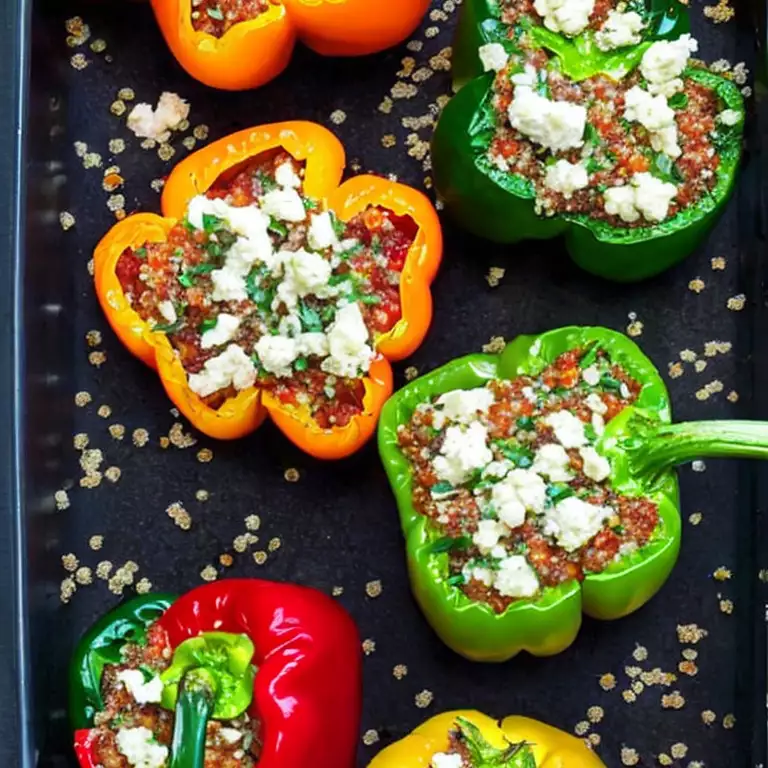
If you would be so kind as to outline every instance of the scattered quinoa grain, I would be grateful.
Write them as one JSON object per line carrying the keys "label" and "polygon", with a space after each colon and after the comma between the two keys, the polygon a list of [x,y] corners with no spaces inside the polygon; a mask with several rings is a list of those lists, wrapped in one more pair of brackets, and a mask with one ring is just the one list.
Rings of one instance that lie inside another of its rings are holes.
{"label": "scattered quinoa grain", "polygon": [[371,598],[375,598],[381,595],[382,591],[382,584],[380,580],[373,580],[366,583],[365,588],[366,594]]}
{"label": "scattered quinoa grain", "polygon": [[164,143],[159,146],[157,152],[158,156],[161,160],[165,161],[169,161],[175,154],[176,151],[170,144]]}
{"label": "scattered quinoa grain", "polygon": [[711,269],[717,271],[726,269],[726,258],[721,256],[719,257],[713,257],[711,260]]}
{"label": "scattered quinoa grain", "polygon": [[366,638],[362,643],[362,650],[366,656],[370,655],[374,652],[376,648],[376,644],[374,640],[370,638]]}
{"label": "scattered quinoa grain", "polygon": [[592,748],[599,746],[601,742],[601,738],[600,734],[592,732],[588,735],[587,740],[589,744]]}
{"label": "scattered quinoa grain", "polygon": [[112,438],[116,440],[123,440],[125,433],[125,425],[118,423],[116,423],[109,426],[108,430]]}
{"label": "scattered quinoa grain", "polygon": [[78,584],[83,585],[87,585],[91,584],[93,580],[93,576],[91,568],[86,566],[80,566],[75,573],[75,579]]}
{"label": "scattered quinoa grain", "polygon": [[626,330],[627,334],[631,337],[639,337],[642,333],[644,328],[644,324],[638,320],[634,320],[628,324]]}
{"label": "scattered quinoa grain", "polygon": [[288,482],[293,483],[297,482],[300,478],[300,474],[298,470],[294,468],[287,468],[284,473],[284,479]]}
{"label": "scattered quinoa grain", "polygon": [[267,554],[264,550],[260,550],[253,553],[253,558],[254,562],[258,565],[263,565],[267,560]]}
{"label": "scattered quinoa grain", "polygon": [[392,148],[396,146],[397,142],[396,136],[393,134],[386,134],[381,137],[381,143],[382,147],[387,148]]}
{"label": "scattered quinoa grain", "polygon": [[111,572],[113,568],[113,564],[109,560],[105,560],[98,563],[96,569],[96,573],[97,577],[104,580],[108,579]]}
{"label": "scattered quinoa grain", "polygon": [[78,433],[73,436],[73,447],[77,450],[84,450],[88,446],[89,442],[89,438],[87,434],[83,433]]}
{"label": "scattered quinoa grain", "polygon": [[211,582],[216,580],[218,575],[216,568],[212,565],[207,565],[200,573],[201,579],[207,582]]}
{"label": "scattered quinoa grain", "polygon": [[116,466],[110,466],[105,470],[104,475],[109,482],[115,483],[119,481],[121,474],[121,469]]}
{"label": "scattered quinoa grain", "polygon": [[674,691],[669,694],[663,694],[661,698],[661,704],[664,709],[673,709],[677,710],[682,709],[685,705],[685,699],[679,691]]}
{"label": "scattered quinoa grain", "polygon": [[175,422],[169,431],[168,436],[170,443],[175,447],[179,449],[184,449],[192,447],[198,442],[191,433],[185,433],[183,426],[180,422]]}
{"label": "scattered quinoa grain", "polygon": [[739,400],[739,396],[737,392],[732,390],[728,394],[726,399],[731,403],[735,403]]}
{"label": "scattered quinoa grain", "polygon": [[204,502],[208,501],[210,497],[210,493],[205,489],[198,489],[195,494],[196,500],[200,502]]}
{"label": "scattered quinoa grain", "polygon": [[60,601],[64,604],[69,603],[77,588],[76,583],[72,577],[65,577],[60,584]]}
{"label": "scattered quinoa grain", "polygon": [[110,417],[112,413],[112,408],[108,405],[104,404],[99,407],[97,411],[98,416],[105,419]]}
{"label": "scattered quinoa grain", "polygon": [[626,666],[624,671],[627,676],[631,679],[636,679],[642,672],[642,668],[635,666]]}
{"label": "scattered quinoa grain", "polygon": [[605,691],[613,690],[616,686],[616,679],[614,675],[610,673],[606,673],[601,676],[599,680],[599,684],[601,688]]}
{"label": "scattered quinoa grain", "polygon": [[344,592],[344,588],[341,586],[336,585],[332,588],[331,592],[332,596],[337,597],[341,596]]}
{"label": "scattered quinoa grain", "polygon": [[347,113],[340,109],[332,111],[330,118],[331,122],[337,125],[341,125],[345,122],[347,118]]}
{"label": "scattered quinoa grain", "polygon": [[504,268],[492,266],[489,270],[486,276],[486,281],[491,288],[497,287],[500,283],[504,276],[506,271]]}
{"label": "scattered quinoa grain", "polygon": [[678,665],[678,669],[681,673],[691,677],[697,676],[698,672],[698,668],[694,661],[688,660],[683,660]]}
{"label": "scattered quinoa grain", "polygon": [[582,737],[586,735],[591,727],[589,721],[579,721],[574,728],[574,733],[578,736]]}
{"label": "scattered quinoa grain", "polygon": [[721,599],[719,602],[719,608],[722,613],[729,615],[733,613],[734,609],[734,604],[732,600],[728,599]]}
{"label": "scattered quinoa grain", "polygon": [[367,746],[371,746],[379,741],[380,737],[378,732],[374,729],[369,729],[365,731],[362,737],[363,743]]}
{"label": "scattered quinoa grain", "polygon": [[105,51],[107,47],[106,41],[100,38],[91,41],[90,48],[94,53],[101,53]]}
{"label": "scattered quinoa grain", "polygon": [[135,589],[138,594],[145,594],[150,592],[152,587],[151,581],[148,578],[144,577],[136,583]]}
{"label": "scattered quinoa grain", "polygon": [[626,703],[630,703],[630,704],[635,702],[637,697],[635,693],[631,689],[627,689],[621,692],[622,697]]}
{"label": "scattered quinoa grain", "polygon": [[735,13],[735,9],[728,4],[729,0],[718,0],[717,4],[715,5],[704,6],[703,12],[706,17],[710,19],[716,24],[726,23],[734,17]]}
{"label": "scattered quinoa grain", "polygon": [[135,99],[135,93],[133,89],[129,87],[124,87],[119,90],[117,94],[118,98],[127,101],[131,101]]}
{"label": "scattered quinoa grain", "polygon": [[209,448],[203,448],[198,451],[196,455],[199,462],[204,463],[209,463],[213,458],[213,451]]}
{"label": "scattered quinoa grain", "polygon": [[691,280],[688,285],[689,290],[695,293],[699,294],[704,290],[705,286],[704,281],[697,277]]}
{"label": "scattered quinoa grain", "polygon": [[94,351],[89,353],[88,358],[89,363],[96,368],[100,368],[106,361],[107,357],[105,351]]}
{"label": "scattered quinoa grain", "polygon": [[639,765],[640,757],[636,749],[628,747],[622,747],[620,756],[622,764],[626,766],[634,766]]}
{"label": "scattered quinoa grain", "polygon": [[60,489],[55,492],[54,497],[55,505],[58,510],[62,511],[68,509],[70,506],[70,502],[68,494],[66,490]]}
{"label": "scattered quinoa grain", "polygon": [[408,675],[408,667],[403,664],[398,664],[393,667],[392,675],[398,680],[401,680]]}
{"label": "scattered quinoa grain", "polygon": [[61,559],[62,564],[65,570],[74,573],[79,566],[79,560],[73,553],[69,553],[62,556]]}
{"label": "scattered quinoa grain", "polygon": [[238,553],[244,553],[247,549],[249,545],[249,538],[243,534],[236,537],[233,541],[233,549]]}
{"label": "scattered quinoa grain", "polygon": [[424,689],[416,695],[414,699],[416,707],[421,709],[429,707],[433,701],[434,697],[434,693],[427,689]]}
{"label": "scattered quinoa grain", "polygon": [[743,294],[739,294],[732,297],[727,300],[726,305],[729,310],[736,311],[740,311],[744,309],[746,302],[746,296]]}
{"label": "scattered quinoa grain", "polygon": [[482,346],[482,352],[488,354],[500,354],[504,349],[506,345],[506,342],[503,336],[493,336],[487,343]]}
{"label": "scattered quinoa grain", "polygon": [[118,117],[122,116],[127,110],[127,106],[124,101],[120,99],[116,99],[116,100],[112,102],[109,109],[110,109],[111,114]]}
{"label": "scattered quinoa grain", "polygon": [[729,580],[732,576],[732,571],[724,566],[719,566],[713,573],[713,578],[718,581],[724,581]]}
{"label": "scattered quinoa grain", "polygon": [[631,689],[636,695],[640,695],[643,691],[646,685],[640,680],[634,680],[631,685]]}
{"label": "scattered quinoa grain", "polygon": [[703,518],[703,514],[700,512],[694,512],[688,518],[690,523],[695,526],[700,524]]}
{"label": "scattered quinoa grain", "polygon": [[665,753],[660,753],[657,757],[658,764],[661,766],[672,766],[673,762],[671,757]]}
{"label": "scattered quinoa grain", "polygon": [[187,136],[182,140],[182,144],[187,150],[191,151],[194,149],[197,140],[192,136]]}
{"label": "scattered quinoa grain", "polygon": [[259,516],[255,514],[251,514],[245,518],[245,526],[248,531],[258,531],[261,524],[261,520]]}
{"label": "scattered quinoa grain", "polygon": [[697,373],[701,373],[707,366],[707,361],[703,360],[696,360],[694,364],[694,368]]}
{"label": "scattered quinoa grain", "polygon": [[229,553],[224,553],[219,556],[219,561],[221,565],[228,568],[232,566],[234,562],[234,558]]}
{"label": "scattered quinoa grain", "polygon": [[632,654],[634,659],[639,662],[647,660],[648,656],[648,649],[638,644]]}
{"label": "scattered quinoa grain", "polygon": [[192,133],[194,138],[200,141],[204,141],[208,138],[209,134],[209,127],[205,124],[201,124],[194,127]]}
{"label": "scattered quinoa grain", "polygon": [[155,178],[150,182],[150,186],[154,191],[159,193],[163,188],[165,184],[164,180],[159,178]]}
{"label": "scattered quinoa grain", "polygon": [[708,726],[715,722],[716,718],[716,715],[714,711],[708,709],[701,712],[701,717],[702,723]]}
{"label": "scattered quinoa grain", "polygon": [[601,722],[604,716],[604,709],[599,706],[590,706],[587,711],[587,717],[591,723],[597,723]]}
{"label": "scattered quinoa grain", "polygon": [[97,551],[101,549],[103,545],[104,541],[104,536],[99,534],[93,535],[89,538],[89,546],[93,551]]}
{"label": "scattered quinoa grain", "polygon": [[275,552],[280,548],[282,543],[280,537],[273,537],[268,543],[267,548],[269,552]]}
{"label": "scattered quinoa grain", "polygon": [[162,449],[167,449],[170,445],[170,441],[168,437],[166,436],[161,436],[159,439],[159,444]]}
{"label": "scattered quinoa grain", "polygon": [[90,62],[87,58],[84,53],[76,53],[71,57],[70,62],[72,67],[77,70],[83,70],[88,66]]}
{"label": "scattered quinoa grain", "polygon": [[132,441],[135,446],[140,448],[146,446],[149,440],[149,434],[147,430],[143,428],[138,428],[133,431],[132,436]]}
{"label": "scattered quinoa grain", "polygon": [[731,713],[727,713],[723,718],[722,724],[724,729],[731,729],[735,726],[736,720],[735,716]]}
{"label": "scattered quinoa grain", "polygon": [[74,216],[71,212],[67,211],[62,211],[59,215],[59,219],[60,225],[63,231],[67,231],[74,226],[76,221]]}
{"label": "scattered quinoa grain", "polygon": [[150,150],[155,148],[157,144],[156,140],[152,138],[146,138],[140,143],[140,147],[145,150]]}
{"label": "scattered quinoa grain", "polygon": [[680,625],[677,626],[677,630],[678,642],[686,644],[696,644],[701,640],[708,636],[708,632],[704,629],[700,628],[697,624]]}
{"label": "scattered quinoa grain", "polygon": [[419,373],[417,368],[414,366],[410,366],[405,369],[404,374],[406,381],[411,381],[418,377]]}
{"label": "scattered quinoa grain", "polygon": [[688,747],[683,743],[679,742],[672,745],[670,749],[670,755],[675,759],[681,759],[686,756],[688,751]]}
{"label": "scattered quinoa grain", "polygon": [[177,501],[170,504],[166,509],[166,513],[174,522],[177,526],[183,530],[188,530],[191,528],[192,522],[191,516],[180,501]]}

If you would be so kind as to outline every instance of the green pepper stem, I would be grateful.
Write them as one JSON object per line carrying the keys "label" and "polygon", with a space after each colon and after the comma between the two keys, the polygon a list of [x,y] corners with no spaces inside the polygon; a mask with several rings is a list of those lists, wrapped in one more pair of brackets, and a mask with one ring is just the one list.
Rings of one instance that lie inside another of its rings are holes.
{"label": "green pepper stem", "polygon": [[723,457],[768,459],[768,422],[754,421],[707,421],[674,424],[660,426],[639,441],[636,447],[630,449],[633,471],[641,475],[656,475],[679,464],[706,457]]}
{"label": "green pepper stem", "polygon": [[175,710],[175,719],[169,768],[203,768],[204,764],[207,725],[214,709],[215,692],[207,680],[201,678],[195,674],[198,670],[194,670],[187,674],[181,684]]}

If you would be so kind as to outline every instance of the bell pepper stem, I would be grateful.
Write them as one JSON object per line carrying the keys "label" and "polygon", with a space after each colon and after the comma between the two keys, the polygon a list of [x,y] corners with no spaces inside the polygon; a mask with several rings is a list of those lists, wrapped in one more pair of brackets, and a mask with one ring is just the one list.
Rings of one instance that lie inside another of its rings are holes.
{"label": "bell pepper stem", "polygon": [[721,421],[693,422],[660,425],[640,440],[636,446],[629,446],[633,469],[638,475],[655,476],[672,467],[700,458],[711,457],[768,459],[768,421]]}
{"label": "bell pepper stem", "polygon": [[215,682],[204,670],[196,669],[187,673],[182,682],[175,709],[175,719],[169,768],[203,768],[204,764],[207,724],[213,712],[215,697]]}

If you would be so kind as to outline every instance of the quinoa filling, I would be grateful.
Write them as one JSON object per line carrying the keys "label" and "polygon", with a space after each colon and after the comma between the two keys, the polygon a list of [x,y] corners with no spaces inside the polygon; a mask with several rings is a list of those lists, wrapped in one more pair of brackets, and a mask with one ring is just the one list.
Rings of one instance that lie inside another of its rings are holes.
{"label": "quinoa filling", "polygon": [[261,157],[221,178],[207,193],[191,200],[185,219],[172,228],[166,241],[124,250],[115,271],[129,304],[156,331],[165,332],[187,374],[190,388],[214,409],[241,391],[255,385],[271,392],[288,406],[307,407],[320,428],[343,426],[363,410],[364,377],[374,359],[377,337],[391,330],[401,317],[400,280],[407,255],[418,230],[411,217],[400,217],[386,209],[372,205],[346,223],[303,194],[304,166],[280,150]]}
{"label": "quinoa filling", "polygon": [[192,25],[195,30],[206,33],[219,38],[236,24],[254,19],[269,10],[273,0],[191,0],[191,15]]}
{"label": "quinoa filling", "polygon": [[742,119],[740,112],[727,108],[715,91],[697,82],[690,73],[694,65],[690,58],[698,44],[687,34],[677,40],[655,42],[644,52],[638,68],[619,81],[601,73],[575,83],[558,69],[558,58],[535,46],[527,32],[518,27],[513,52],[496,42],[481,47],[480,52],[486,69],[496,71],[489,107],[495,128],[486,156],[492,168],[525,179],[532,185],[537,213],[549,216],[560,214],[583,215],[621,229],[654,225],[669,219],[693,205],[714,190],[721,159],[718,149]]}
{"label": "quinoa filling", "polygon": [[[104,768],[132,768],[139,765],[148,768],[164,768],[168,763],[174,724],[174,713],[159,706],[163,686],[158,676],[171,665],[172,652],[166,632],[160,626],[154,625],[148,629],[146,643],[128,643],[121,648],[121,662],[104,666],[100,688],[105,708],[94,716],[94,758]],[[245,714],[233,721],[208,721],[204,765],[220,768],[253,768],[257,765],[261,748],[259,721]]]}
{"label": "quinoa filling", "polygon": [[574,579],[582,581],[588,573],[598,573],[650,541],[659,523],[658,506],[649,499],[622,496],[611,489],[609,461],[594,448],[609,421],[637,399],[641,387],[598,346],[566,352],[537,376],[521,376],[513,380],[492,380],[482,388],[450,391],[416,407],[409,423],[399,426],[399,445],[413,468],[413,505],[443,535],[432,543],[433,552],[448,552],[449,583],[461,589],[471,599],[489,604],[497,613],[519,599],[535,599],[543,589]]}

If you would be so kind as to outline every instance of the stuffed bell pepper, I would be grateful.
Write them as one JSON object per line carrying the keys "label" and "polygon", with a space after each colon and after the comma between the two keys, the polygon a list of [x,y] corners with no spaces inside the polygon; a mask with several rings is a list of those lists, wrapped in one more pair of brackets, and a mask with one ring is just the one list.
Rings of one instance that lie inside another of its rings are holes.
{"label": "stuffed bell pepper", "polygon": [[415,351],[427,332],[432,312],[430,285],[441,258],[441,230],[435,210],[420,192],[380,177],[361,174],[339,185],[344,167],[344,150],[332,133],[313,123],[291,122],[245,130],[211,144],[182,161],[169,176],[162,195],[162,214],[135,214],[116,224],[97,246],[94,256],[96,292],[109,322],[128,349],[157,370],[170,399],[199,431],[220,439],[238,438],[256,429],[267,414],[290,439],[308,453],[321,458],[339,458],[354,452],[372,435],[381,407],[393,388],[390,360],[398,360]]}
{"label": "stuffed bell pepper", "polygon": [[473,710],[461,710],[439,714],[426,721],[406,737],[381,751],[367,768],[506,768],[604,768],[604,764],[583,741],[556,728],[526,717],[510,716],[500,721]]}
{"label": "stuffed bell pepper", "polygon": [[371,54],[399,44],[414,31],[429,7],[429,0],[191,0],[152,0],[152,7],[163,35],[171,51],[181,65],[191,76],[212,87],[230,90],[240,90],[261,86],[279,75],[289,63],[295,43],[299,40],[318,53],[328,56],[355,56]]}
{"label": "stuffed bell pepper", "polygon": [[591,2],[564,4],[522,0],[467,0],[457,32],[455,61],[457,85],[464,86],[443,110],[433,138],[432,155],[436,188],[457,220],[475,234],[502,243],[563,236],[571,258],[587,271],[617,281],[635,281],[659,273],[688,255],[705,237],[733,190],[741,153],[745,106],[739,86],[690,57],[699,47],[687,32],[688,12],[677,3],[635,3]]}
{"label": "stuffed bell pepper", "polygon": [[456,360],[408,384],[386,403],[379,426],[380,453],[397,501],[407,548],[407,559],[413,592],[427,619],[446,645],[472,660],[503,661],[524,650],[540,657],[560,653],[575,640],[583,613],[598,619],[617,619],[638,610],[663,586],[676,561],[680,547],[681,521],[675,465],[703,456],[768,457],[768,422],[732,421],[671,424],[669,398],[660,374],[630,339],[605,328],[566,327],[535,336],[520,336],[499,355],[472,355]]}
{"label": "stuffed bell pepper", "polygon": [[276,768],[307,765],[330,768],[352,765],[356,748],[361,694],[360,640],[351,618],[331,599],[307,587],[249,579],[222,581],[195,589],[179,598],[164,595],[142,596],[131,599],[97,621],[79,642],[70,672],[70,717],[75,729],[75,750],[81,768],[140,766],[147,768],[203,768],[209,766]]}

